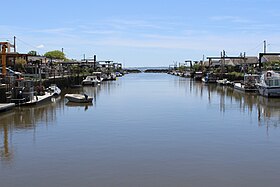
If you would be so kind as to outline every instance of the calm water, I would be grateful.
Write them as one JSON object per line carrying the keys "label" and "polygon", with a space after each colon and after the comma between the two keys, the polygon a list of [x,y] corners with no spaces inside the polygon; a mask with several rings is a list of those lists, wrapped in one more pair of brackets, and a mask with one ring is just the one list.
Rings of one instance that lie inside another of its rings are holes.
{"label": "calm water", "polygon": [[205,85],[186,79],[163,74],[131,74],[123,77],[114,82],[107,82],[96,88],[89,87],[78,90],[65,91],[74,93],[85,92],[96,97],[92,105],[69,105],[63,97],[58,98],[51,103],[31,108],[18,108],[11,112],[0,114],[0,187],[28,187],[32,186],[49,187],[111,187],[115,186],[122,187],[239,187],[278,187],[280,183],[280,99],[267,99],[256,95],[244,94],[234,91],[230,88],[213,85]]}

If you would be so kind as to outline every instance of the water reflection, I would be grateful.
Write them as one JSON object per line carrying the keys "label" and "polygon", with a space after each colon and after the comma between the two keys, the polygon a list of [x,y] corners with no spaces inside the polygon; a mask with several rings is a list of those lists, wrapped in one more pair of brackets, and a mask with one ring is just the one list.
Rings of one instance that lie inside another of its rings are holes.
{"label": "water reflection", "polygon": [[259,97],[257,104],[258,111],[258,115],[259,125],[262,126],[264,125],[268,127],[269,126],[278,127],[280,119],[280,99],[272,98]]}
{"label": "water reflection", "polygon": [[92,107],[93,105],[93,103],[78,103],[72,102],[68,102],[67,101],[66,106],[71,107],[80,107],[84,108],[85,111],[87,111],[89,107]]}
{"label": "water reflection", "polygon": [[[86,87],[74,89],[64,90],[62,94],[69,93],[86,93],[89,95],[94,97],[94,103],[74,103],[68,102],[63,96],[61,97],[53,98],[51,103],[46,103],[42,105],[27,107],[19,107],[10,112],[6,113],[0,115],[0,122],[1,120],[0,129],[1,141],[0,148],[0,158],[8,161],[13,159],[13,149],[9,142],[14,131],[29,130],[35,129],[37,125],[43,124],[44,125],[55,124],[57,117],[57,111],[64,111],[65,107],[72,108],[81,108],[86,111],[93,107],[98,107],[98,97],[107,97],[116,94],[117,90],[122,88],[123,84],[122,80],[117,80],[119,81],[106,82],[96,87]],[[221,113],[229,113],[233,110],[239,109],[242,113],[246,113],[254,117],[256,116],[259,126],[272,127],[278,127],[280,123],[280,99],[274,98],[266,98],[253,93],[245,93],[237,91],[230,87],[224,86],[218,86],[214,84],[205,84],[191,80],[192,79],[168,77],[174,88],[179,87],[185,89],[186,97],[197,97],[201,100],[207,101],[208,105],[212,107],[218,107]]]}
{"label": "water reflection", "polygon": [[185,87],[187,95],[191,94],[192,96],[199,97],[202,99],[207,98],[209,105],[214,105],[218,103],[219,104],[220,112],[224,113],[229,112],[233,109],[237,107],[244,113],[246,112],[250,115],[256,112],[259,122],[258,126],[269,126],[278,127],[280,123],[280,98],[267,98],[259,95],[255,93],[246,93],[239,91],[235,90],[231,87],[226,86],[222,86],[214,84],[206,84],[199,82],[194,81],[191,79],[185,79],[179,78],[179,87]]}
{"label": "water reflection", "polygon": [[[279,144],[279,135],[278,130],[271,129],[269,139],[263,135],[263,127],[268,123],[277,127],[279,123],[279,99],[269,99],[253,94],[245,94],[235,91],[231,88],[212,85],[207,85],[187,79],[164,75],[150,75],[141,74],[137,75],[126,75],[124,79],[113,82],[105,82],[98,87],[86,87],[78,89],[65,90],[60,98],[56,98],[53,102],[40,106],[18,108],[8,113],[0,114],[0,152],[1,160],[0,164],[1,172],[0,179],[2,186],[113,186],[118,183],[122,186],[208,186],[261,186],[277,186],[279,175],[279,150],[275,146]],[[96,98],[95,102],[91,106],[71,104],[62,96],[66,93],[81,93],[84,92]]]}
{"label": "water reflection", "polygon": [[13,157],[13,151],[11,145],[9,143],[9,127],[6,125],[4,125],[1,129],[0,133],[1,137],[0,150],[0,159],[3,160],[7,161],[8,162],[12,161]]}
{"label": "water reflection", "polygon": [[0,145],[0,154],[1,160],[11,161],[13,157],[13,147],[9,144],[15,131],[30,130],[35,129],[38,124],[43,124],[47,125],[54,122],[56,119],[56,112],[57,108],[61,108],[62,106],[60,102],[60,97],[56,98],[53,98],[51,102],[44,103],[40,105],[24,107],[15,108],[13,111],[5,113],[0,115],[0,135],[3,140]]}
{"label": "water reflection", "polygon": [[[14,110],[4,113],[0,114],[0,135],[1,139],[0,148],[0,159],[3,161],[9,162],[13,160],[14,153],[13,148],[11,144],[11,140],[14,133],[14,131],[30,130],[34,130],[38,125],[42,125],[56,124],[57,118],[57,111],[64,111],[65,107],[82,108],[86,111],[91,107],[96,106],[101,90],[103,95],[108,95],[112,94],[115,89],[122,83],[119,82],[104,82],[103,84],[96,87],[86,87],[71,89],[65,89],[59,97],[52,98],[51,102],[47,102],[39,105],[22,107],[15,108]],[[94,103],[77,103],[69,102],[63,97],[67,93],[86,93],[89,95],[94,97]]]}

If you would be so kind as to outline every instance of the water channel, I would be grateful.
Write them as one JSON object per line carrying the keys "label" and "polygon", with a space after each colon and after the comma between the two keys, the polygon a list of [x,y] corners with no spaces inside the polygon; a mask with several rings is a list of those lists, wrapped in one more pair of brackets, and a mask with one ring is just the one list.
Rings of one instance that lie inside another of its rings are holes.
{"label": "water channel", "polygon": [[136,186],[155,187],[234,187],[238,186],[255,187],[278,187],[280,182],[280,100],[264,98],[255,94],[246,94],[236,91],[231,88],[214,85],[207,85],[187,79],[164,74],[142,74],[128,74],[114,82],[104,82],[100,87],[87,87],[71,90],[63,90],[64,94],[85,92],[95,98],[91,105],[80,105],[67,103],[63,96],[53,99],[51,103],[30,107],[22,107],[6,113],[0,114],[0,187],[28,187],[32,186],[49,187],[92,187],[132,187]]}

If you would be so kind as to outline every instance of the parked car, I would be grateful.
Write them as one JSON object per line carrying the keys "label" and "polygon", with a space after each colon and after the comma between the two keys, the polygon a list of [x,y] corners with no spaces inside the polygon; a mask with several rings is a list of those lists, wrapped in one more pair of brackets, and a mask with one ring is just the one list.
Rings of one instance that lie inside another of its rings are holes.
{"label": "parked car", "polygon": [[[22,74],[22,73],[15,71],[9,68],[6,68],[7,77],[8,76],[21,76]],[[2,74],[2,67],[0,67],[0,77]]]}

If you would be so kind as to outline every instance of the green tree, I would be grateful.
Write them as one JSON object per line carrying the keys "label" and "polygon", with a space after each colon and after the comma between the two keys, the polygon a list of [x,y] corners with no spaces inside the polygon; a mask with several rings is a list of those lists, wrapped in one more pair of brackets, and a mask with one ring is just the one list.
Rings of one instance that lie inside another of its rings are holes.
{"label": "green tree", "polygon": [[18,57],[17,59],[16,57],[15,64],[15,69],[18,71],[24,71],[25,70],[24,66],[28,63],[27,62],[24,58]]}
{"label": "green tree", "polygon": [[53,50],[55,51],[50,51],[44,54],[44,56],[48,58],[59,59],[66,60],[65,54],[62,52],[58,50]]}
{"label": "green tree", "polygon": [[33,56],[37,56],[37,51],[32,51],[34,50],[30,51],[29,50],[28,54]]}

